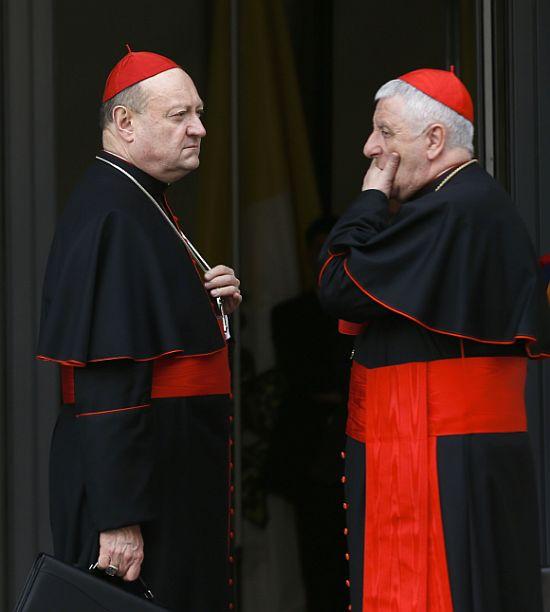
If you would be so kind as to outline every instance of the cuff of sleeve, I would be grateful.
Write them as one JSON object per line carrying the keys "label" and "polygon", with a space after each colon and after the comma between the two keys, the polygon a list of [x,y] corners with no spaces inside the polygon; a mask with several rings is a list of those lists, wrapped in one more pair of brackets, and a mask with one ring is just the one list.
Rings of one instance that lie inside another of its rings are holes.
{"label": "cuff of sleeve", "polygon": [[366,244],[370,238],[382,231],[389,225],[391,216],[388,199],[382,191],[371,189],[362,192],[340,219],[329,237],[328,245],[332,254],[348,250],[352,247]]}
{"label": "cuff of sleeve", "polygon": [[373,207],[384,206],[386,210],[389,202],[388,197],[381,191],[377,189],[368,189],[361,192],[360,196],[356,199],[356,203],[363,205],[361,206],[369,205]]}
{"label": "cuff of sleeve", "polygon": [[355,200],[350,207],[342,217],[347,223],[356,221],[363,222],[376,229],[381,229],[389,224],[390,218],[389,199],[382,191],[374,189],[370,189],[362,192]]}
{"label": "cuff of sleeve", "polygon": [[145,488],[134,492],[127,488],[126,490],[127,496],[115,496],[113,491],[99,491],[96,487],[94,492],[90,491],[90,507],[92,519],[97,528],[101,532],[131,525],[142,525],[155,519],[156,515],[153,496]]}
{"label": "cuff of sleeve", "polygon": [[152,521],[156,517],[144,515],[134,514],[133,515],[121,516],[105,516],[101,522],[96,522],[95,524],[99,533],[101,533],[135,525],[139,525],[140,527]]}

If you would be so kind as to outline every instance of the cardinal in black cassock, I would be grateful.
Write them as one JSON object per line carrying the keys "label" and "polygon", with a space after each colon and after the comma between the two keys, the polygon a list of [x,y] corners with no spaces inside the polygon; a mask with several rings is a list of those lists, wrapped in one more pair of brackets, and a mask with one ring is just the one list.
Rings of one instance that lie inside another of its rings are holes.
{"label": "cardinal in black cassock", "polygon": [[[60,219],[50,253],[44,285],[38,358],[60,364],[63,403],[53,436],[51,451],[51,519],[56,557],[87,569],[98,560],[101,534],[139,525],[144,545],[141,575],[160,603],[175,611],[198,612],[233,609],[231,538],[231,416],[228,348],[218,309],[207,289],[224,284],[205,285],[200,269],[183,242],[179,225],[164,196],[168,184],[135,165],[133,142],[125,143],[128,155],[101,150],[74,191]],[[140,82],[151,79],[139,95],[176,80],[178,88],[161,91],[182,115],[166,116],[166,131],[194,144],[196,151],[183,151],[175,166],[194,167],[203,129],[195,109],[195,90],[189,77],[171,60],[148,52],[130,53],[110,72],[103,103],[121,104],[125,114],[131,100],[114,97]],[[112,573],[121,572],[124,554],[108,559]],[[237,291],[232,299],[241,301]]]}
{"label": "cardinal in black cassock", "polygon": [[[550,357],[550,316],[542,275],[526,230],[508,195],[472,157],[468,140],[457,140],[456,133],[472,134],[473,106],[466,88],[451,71],[417,70],[387,84],[378,92],[373,131],[365,146],[365,154],[374,160],[365,178],[364,191],[334,227],[321,254],[320,299],[326,309],[341,320],[342,331],[356,335],[349,396],[345,464],[347,527],[350,567],[351,610],[367,612],[540,612],[542,608],[539,560],[538,508],[533,463],[525,416],[524,389],[527,357]],[[397,213],[390,213],[389,196],[402,204]],[[427,116],[422,126],[419,109]]]}

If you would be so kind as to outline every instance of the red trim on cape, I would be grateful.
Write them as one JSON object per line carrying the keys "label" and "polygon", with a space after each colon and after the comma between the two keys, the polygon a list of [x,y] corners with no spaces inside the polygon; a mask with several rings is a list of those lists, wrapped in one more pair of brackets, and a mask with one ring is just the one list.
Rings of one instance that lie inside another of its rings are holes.
{"label": "red trim on cape", "polygon": [[180,358],[186,358],[199,357],[211,355],[222,351],[227,350],[227,345],[223,347],[207,353],[188,355],[184,355],[184,349],[174,349],[154,356],[139,358],[127,355],[125,356],[115,356],[91,359],[85,362],[70,359],[64,360],[42,355],[37,355],[36,359],[43,361],[53,362],[61,365],[77,367],[85,367],[89,363],[96,363],[115,360],[128,359],[137,362],[142,362],[151,361],[179,353],[181,353]]}
{"label": "red trim on cape", "polygon": [[346,251],[334,254],[329,251],[329,256],[324,263],[319,273],[318,278],[318,285],[320,285],[322,277],[329,263],[336,257],[338,257],[346,254],[348,252]]}
{"label": "red trim on cape", "polygon": [[526,352],[530,359],[541,359],[550,358],[550,353],[540,352],[542,353],[536,354],[532,354],[530,350],[529,345],[526,345]]}
{"label": "red trim on cape", "polygon": [[175,349],[152,357],[138,358],[131,356],[116,356],[91,359],[86,362],[71,359],[63,360],[51,357],[40,355],[36,356],[37,360],[53,362],[67,366],[80,367],[84,367],[89,363],[97,363],[107,361],[111,361],[124,359],[128,359],[137,362],[143,362],[155,360],[163,357],[177,353],[182,353],[184,349]]}
{"label": "red trim on cape", "polygon": [[508,345],[513,344],[518,340],[528,340],[532,342],[537,342],[536,337],[525,334],[516,334],[512,340],[505,340],[482,339],[455,332],[447,331],[429,326],[413,316],[387,304],[368,291],[357,281],[348,268],[346,259],[343,264],[345,272],[356,286],[371,299],[383,307],[412,321],[433,332],[487,344],[491,344]]}
{"label": "red trim on cape", "polygon": [[[180,356],[167,356],[155,360],[153,365],[151,395],[152,399],[214,395],[231,395],[231,375],[229,365],[228,347],[226,346],[217,352],[202,355]],[[62,388],[63,404],[75,404],[74,381],[74,367],[61,364]]]}

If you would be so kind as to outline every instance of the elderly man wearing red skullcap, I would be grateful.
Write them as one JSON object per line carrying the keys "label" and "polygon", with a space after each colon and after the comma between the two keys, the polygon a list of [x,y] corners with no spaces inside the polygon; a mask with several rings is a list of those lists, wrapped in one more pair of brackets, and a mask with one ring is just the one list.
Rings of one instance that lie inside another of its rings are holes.
{"label": "elderly man wearing red skullcap", "polygon": [[75,189],[61,217],[50,254],[44,284],[38,357],[60,365],[63,403],[53,437],[51,451],[51,516],[55,553],[60,559],[86,568],[95,563],[126,588],[139,592],[140,573],[160,603],[174,610],[210,612],[232,609],[231,533],[230,394],[227,315],[238,307],[241,297],[234,271],[224,265],[210,268],[185,235],[165,196],[168,186],[198,167],[201,140],[206,133],[200,118],[204,106],[190,77],[180,66],[159,54],[129,51],[107,78],[101,113],[103,147]]}
{"label": "elderly man wearing red skullcap", "polygon": [[319,281],[322,304],[340,320],[342,332],[356,334],[350,389],[345,466],[347,533],[349,546],[351,607],[352,611],[447,612],[533,612],[542,610],[539,566],[537,494],[524,405],[524,387],[527,357],[550,357],[550,318],[541,271],[525,228],[508,195],[473,157],[473,105],[469,93],[453,71],[422,69],[388,82],[377,92],[372,132],[364,147],[364,155],[372,161],[364,179],[362,193],[334,227],[324,247]]}

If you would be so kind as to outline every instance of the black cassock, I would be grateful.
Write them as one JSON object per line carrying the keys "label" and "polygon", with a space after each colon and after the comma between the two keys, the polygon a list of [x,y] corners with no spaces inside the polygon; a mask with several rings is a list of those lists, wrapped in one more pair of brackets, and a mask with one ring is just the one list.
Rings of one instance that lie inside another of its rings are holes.
{"label": "black cassock", "polygon": [[550,316],[539,267],[526,230],[509,197],[477,163],[462,170],[436,191],[445,174],[416,194],[391,217],[386,196],[378,190],[366,190],[334,226],[321,255],[320,296],[323,305],[332,315],[355,325],[356,338],[350,390],[345,461],[347,528],[349,550],[351,607],[354,611],[447,612],[537,612],[542,609],[539,564],[537,499],[532,456],[525,422],[524,389],[526,357],[550,357]]}
{"label": "black cassock", "polygon": [[[157,208],[126,175],[97,159],[74,191],[60,219],[51,250],[44,284],[38,358],[60,364],[64,400],[53,434],[51,450],[51,519],[56,557],[86,568],[98,558],[98,532],[138,523],[142,528],[145,558],[141,574],[160,602],[171,609],[196,612],[228,610],[233,606],[231,531],[231,429],[230,380],[227,347],[213,304],[203,286],[202,278],[179,238]],[[115,156],[102,152],[100,156],[127,171],[143,185],[177,223],[162,195],[167,186]]]}

